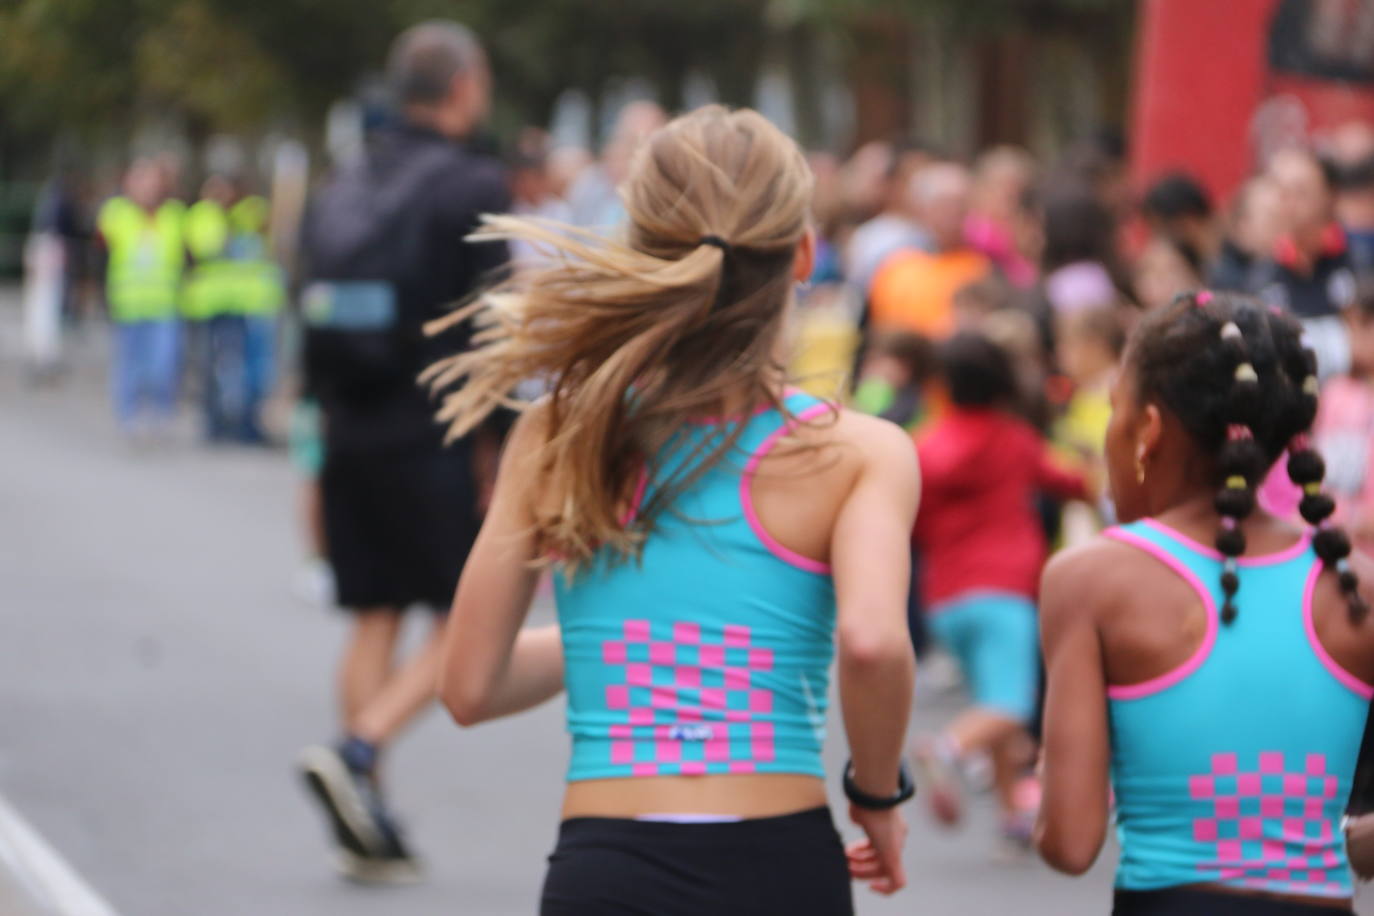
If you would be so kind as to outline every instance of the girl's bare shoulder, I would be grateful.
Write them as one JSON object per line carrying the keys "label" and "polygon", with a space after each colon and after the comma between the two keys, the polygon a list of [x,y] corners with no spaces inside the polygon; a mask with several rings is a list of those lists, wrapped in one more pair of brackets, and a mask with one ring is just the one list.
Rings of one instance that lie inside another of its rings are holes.
{"label": "girl's bare shoulder", "polygon": [[835,405],[829,405],[829,410],[813,416],[799,426],[797,436],[808,443],[838,446],[861,455],[882,455],[897,452],[915,454],[915,443],[910,433],[890,421]]}
{"label": "girl's bare shoulder", "polygon": [[1120,607],[1148,586],[1152,573],[1165,571],[1161,565],[1142,551],[1102,533],[1080,544],[1058,551],[1048,562],[1042,575],[1041,596],[1042,613],[1053,614],[1069,609],[1088,610],[1095,612]]}

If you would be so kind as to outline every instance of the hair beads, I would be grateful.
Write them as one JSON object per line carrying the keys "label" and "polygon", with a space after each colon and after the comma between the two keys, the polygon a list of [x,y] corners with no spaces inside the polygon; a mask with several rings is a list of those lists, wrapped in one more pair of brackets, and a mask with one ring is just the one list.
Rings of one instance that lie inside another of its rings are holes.
{"label": "hair beads", "polygon": [[[1221,516],[1221,526],[1214,543],[1224,559],[1221,579],[1224,601],[1220,614],[1224,623],[1231,623],[1237,616],[1235,598],[1240,586],[1237,558],[1246,550],[1246,539],[1239,523],[1253,512],[1256,503],[1255,488],[1266,468],[1263,452],[1256,443],[1251,426],[1261,402],[1259,376],[1250,360],[1242,330],[1235,321],[1227,321],[1220,326],[1219,335],[1226,358],[1232,366],[1232,386],[1226,400],[1226,439],[1217,461],[1224,483],[1214,500],[1215,508]],[[1197,296],[1197,306],[1202,307],[1213,301],[1211,295],[1205,292]]]}
{"label": "hair beads", "polygon": [[1247,550],[1242,521],[1255,509],[1255,486],[1287,450],[1289,475],[1302,490],[1301,514],[1316,530],[1311,543],[1324,565],[1336,574],[1354,621],[1366,614],[1352,563],[1348,536],[1329,522],[1335,503],[1320,488],[1326,468],[1306,437],[1315,419],[1320,390],[1314,354],[1303,346],[1301,328],[1294,319],[1242,297],[1204,292],[1181,295],[1171,306],[1148,317],[1132,341],[1127,357],[1142,397],[1166,408],[1178,419],[1202,453],[1214,455],[1215,507],[1220,517],[1215,546],[1222,555],[1221,584],[1225,599],[1220,615],[1225,622],[1235,621],[1240,580],[1238,559]]}
{"label": "hair beads", "polygon": [[[1340,588],[1350,608],[1353,620],[1361,620],[1367,612],[1367,606],[1359,592],[1359,581],[1349,562],[1351,544],[1348,535],[1341,529],[1328,525],[1327,521],[1335,510],[1335,501],[1321,490],[1325,472],[1325,464],[1320,454],[1312,448],[1309,437],[1305,432],[1295,437],[1290,444],[1287,468],[1290,479],[1303,491],[1298,510],[1305,521],[1317,529],[1313,539],[1314,550],[1325,564],[1336,571]],[[1304,415],[1314,420],[1317,408],[1318,379],[1313,371],[1315,360],[1310,351],[1304,351],[1305,374],[1301,386]]]}

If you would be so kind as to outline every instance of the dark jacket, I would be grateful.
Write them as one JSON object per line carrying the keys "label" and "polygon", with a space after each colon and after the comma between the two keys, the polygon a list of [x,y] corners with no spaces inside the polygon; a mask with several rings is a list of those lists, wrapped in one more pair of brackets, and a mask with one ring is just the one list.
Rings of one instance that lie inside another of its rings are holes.
{"label": "dark jacket", "polygon": [[1263,265],[1257,292],[1265,302],[1290,312],[1301,319],[1325,318],[1339,314],[1355,299],[1355,279],[1349,258],[1344,233],[1334,224],[1329,229],[1321,251],[1314,257],[1304,255],[1290,239],[1282,239],[1273,257]]}
{"label": "dark jacket", "polygon": [[1208,286],[1215,290],[1255,294],[1268,277],[1269,269],[1267,261],[1255,257],[1238,246],[1230,239],[1225,239],[1220,251],[1208,274]]}
{"label": "dark jacket", "polygon": [[[499,163],[416,125],[401,125],[375,137],[363,161],[331,178],[314,196],[306,214],[302,238],[307,390],[319,400],[324,413],[327,450],[369,452],[439,448],[442,433],[433,420],[434,404],[415,379],[433,360],[468,346],[468,329],[455,329],[437,338],[426,337],[422,327],[471,295],[508,259],[506,244],[466,242],[482,214],[509,211],[509,188]],[[350,285],[388,287],[393,305],[385,325],[362,330],[312,326],[310,299],[312,288],[338,288]]]}

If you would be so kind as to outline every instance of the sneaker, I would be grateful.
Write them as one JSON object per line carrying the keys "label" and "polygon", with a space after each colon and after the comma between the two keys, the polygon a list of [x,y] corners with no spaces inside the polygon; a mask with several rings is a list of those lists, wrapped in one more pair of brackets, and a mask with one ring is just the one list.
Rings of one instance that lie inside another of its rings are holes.
{"label": "sneaker", "polygon": [[1033,832],[1036,814],[1032,811],[1019,811],[1014,814],[1003,816],[998,846],[993,859],[1002,864],[1018,864],[1034,859]]}
{"label": "sneaker", "polygon": [[406,885],[418,883],[423,879],[423,871],[418,861],[405,849],[397,834],[395,844],[386,855],[362,855],[341,846],[336,852],[335,861],[336,868],[343,877],[355,883],[373,885]]}
{"label": "sneaker", "polygon": [[964,685],[963,673],[955,659],[943,651],[937,649],[930,652],[920,666],[925,678],[925,683],[931,692],[944,696],[955,695]]}
{"label": "sneaker", "polygon": [[315,607],[327,608],[335,604],[335,581],[332,569],[327,561],[322,558],[314,558],[305,562],[293,577],[292,590],[296,598],[304,604]]}
{"label": "sneaker", "polygon": [[986,794],[994,788],[995,772],[992,760],[986,753],[976,752],[962,758],[959,763],[963,784],[976,794]]}
{"label": "sneaker", "polygon": [[369,775],[351,770],[335,748],[314,745],[302,752],[299,765],[306,784],[324,809],[340,849],[361,856],[381,856],[388,852],[387,832],[391,832],[374,781]]}
{"label": "sneaker", "polygon": [[1040,781],[1034,774],[1024,776],[1017,782],[1013,791],[1013,802],[1018,811],[1029,815],[1032,821],[1038,813],[1041,803],[1043,791]]}
{"label": "sneaker", "polygon": [[915,750],[913,754],[920,778],[921,789],[927,800],[932,814],[937,822],[947,827],[956,826],[962,818],[963,806],[959,759],[945,739],[939,737],[923,741]]}

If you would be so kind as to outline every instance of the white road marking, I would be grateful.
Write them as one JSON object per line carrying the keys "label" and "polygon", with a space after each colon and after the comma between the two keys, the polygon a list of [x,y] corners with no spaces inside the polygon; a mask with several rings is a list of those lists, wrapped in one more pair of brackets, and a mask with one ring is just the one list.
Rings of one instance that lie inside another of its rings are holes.
{"label": "white road marking", "polygon": [[62,856],[0,796],[0,867],[36,904],[35,916],[40,913],[55,916],[117,916],[116,911],[88,885]]}

